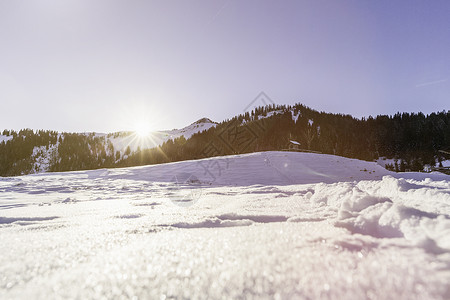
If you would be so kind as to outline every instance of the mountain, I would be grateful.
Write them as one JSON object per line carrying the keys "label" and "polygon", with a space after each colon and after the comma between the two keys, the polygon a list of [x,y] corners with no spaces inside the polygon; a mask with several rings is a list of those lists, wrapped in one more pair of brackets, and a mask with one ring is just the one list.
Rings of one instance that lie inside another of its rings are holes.
{"label": "mountain", "polygon": [[[158,147],[170,140],[181,138],[189,139],[192,135],[209,129],[217,125],[208,118],[203,118],[181,129],[176,129],[152,132],[146,137],[140,137],[133,132],[119,132],[107,134],[103,133],[61,133],[40,130],[35,132],[29,129],[17,132],[6,130],[0,136],[0,176],[5,176],[39,173],[50,171],[55,171],[85,169],[107,166],[111,167],[126,159],[133,153],[143,150]],[[68,164],[64,167],[60,168],[61,164]]]}
{"label": "mountain", "polygon": [[148,137],[139,137],[133,132],[120,132],[109,134],[94,133],[95,137],[105,138],[106,143],[111,142],[113,145],[115,151],[119,151],[122,155],[126,151],[127,147],[130,147],[131,152],[135,152],[140,148],[141,150],[153,148],[160,146],[169,140],[179,138],[183,136],[185,139],[189,139],[193,134],[207,130],[216,125],[216,123],[207,118],[203,118],[181,129],[176,129],[151,132]]}
{"label": "mountain", "polygon": [[63,171],[146,165],[205,158],[209,157],[265,151],[289,150],[330,154],[370,161],[377,161],[388,169],[401,172],[410,171],[428,171],[437,166],[444,166],[449,158],[445,152],[450,150],[450,112],[443,111],[426,115],[422,113],[398,113],[393,116],[383,115],[359,119],[347,115],[319,112],[301,104],[289,105],[273,105],[261,107],[218,123],[205,118],[199,120],[184,128],[155,132],[147,137],[142,137],[130,132],[122,132],[107,134],[90,133],[78,134],[25,130],[17,132],[4,131],[0,148],[0,176],[8,176],[47,171]]}
{"label": "mountain", "polygon": [[388,169],[402,172],[430,170],[436,166],[443,166],[450,157],[439,150],[450,150],[450,112],[444,111],[427,115],[420,113],[398,113],[393,116],[381,116],[358,119],[348,115],[319,112],[300,104],[292,106],[280,105],[270,105],[263,107],[258,107],[253,110],[226,120],[207,131],[194,135],[186,141],[181,140],[164,146],[161,150],[167,155],[163,158],[156,154],[145,150],[132,160],[135,164],[167,161],[165,162],[261,151],[290,150],[325,153],[371,161],[377,161]]}

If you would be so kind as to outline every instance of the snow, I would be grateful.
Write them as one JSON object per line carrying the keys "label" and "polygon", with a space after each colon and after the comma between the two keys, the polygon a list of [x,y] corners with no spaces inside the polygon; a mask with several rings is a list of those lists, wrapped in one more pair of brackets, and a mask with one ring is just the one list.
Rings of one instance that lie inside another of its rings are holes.
{"label": "snow", "polygon": [[123,155],[129,145],[131,152],[137,151],[139,146],[141,150],[153,148],[161,145],[171,139],[173,140],[182,136],[188,140],[193,134],[204,131],[216,126],[216,123],[207,118],[203,118],[181,129],[176,129],[160,131],[151,132],[148,137],[140,137],[132,132],[120,132],[115,134],[109,135],[102,133],[95,133],[95,137],[100,137],[109,140],[113,145],[115,151],[119,151],[123,157]]}
{"label": "snow", "polygon": [[[266,119],[278,114],[282,114],[285,112],[282,110],[277,110],[275,111],[270,111],[263,115],[252,116],[249,121],[261,120]],[[248,122],[247,120],[243,119],[241,124],[244,125]]]}
{"label": "snow", "polygon": [[292,152],[263,152],[133,168],[38,174],[18,177],[0,178],[0,299],[96,298],[214,298],[383,299],[449,299],[450,288],[450,176],[436,173],[392,173],[375,163],[329,155]]}
{"label": "snow", "polygon": [[283,114],[283,110],[277,110],[275,111],[271,111],[267,112],[265,116],[263,115],[258,115],[256,119],[256,120],[260,120],[272,117],[273,116],[279,114]]}
{"label": "snow", "polygon": [[[450,167],[450,160],[445,160],[441,162],[443,167]],[[436,165],[439,166],[438,162]]]}
{"label": "snow", "polygon": [[389,164],[393,166],[395,165],[395,159],[389,159],[385,157],[379,157],[376,161],[376,163],[383,167],[387,167],[385,166]]}
{"label": "snow", "polygon": [[[390,159],[383,157],[381,157],[376,160],[376,161],[380,166],[384,167],[389,164],[393,166],[395,165],[395,159]],[[443,167],[450,167],[450,160],[445,160],[441,162]],[[431,171],[432,167],[433,166],[427,165],[425,165],[424,168],[425,171]],[[436,163],[433,167],[439,167],[439,162],[436,162]],[[399,159],[398,162],[399,164]]]}
{"label": "snow", "polygon": [[11,135],[12,136],[0,135],[0,143],[5,142],[5,143],[12,139],[14,137]]}
{"label": "snow", "polygon": [[[140,137],[132,132],[119,132],[111,134],[99,133],[93,133],[85,132],[84,135],[89,136],[91,135],[95,138],[104,139],[105,152],[109,155],[114,155],[118,150],[120,153],[120,159],[125,159],[129,157],[125,153],[128,146],[131,152],[135,152],[140,148],[141,150],[148,149],[160,146],[165,142],[184,136],[186,139],[190,138],[193,134],[207,130],[217,125],[216,123],[206,118],[204,118],[197,121],[192,124],[181,129],[177,129],[162,131],[151,132],[148,137]],[[59,141],[55,144],[51,144],[48,146],[38,146],[34,147],[31,158],[34,162],[31,173],[41,173],[48,172],[50,168],[52,158],[58,155],[58,151]],[[0,142],[11,140],[14,136],[4,136],[0,135]],[[59,133],[58,138],[64,139],[64,133]],[[113,150],[108,147],[109,142],[113,145]]]}
{"label": "snow", "polygon": [[301,114],[301,113],[299,110],[296,115],[293,110],[291,110],[292,118],[292,120],[296,123]]}
{"label": "snow", "polygon": [[54,157],[57,153],[59,142],[55,143],[57,144],[50,144],[48,147],[44,146],[36,146],[33,148],[33,152],[31,158],[35,161],[33,166],[32,173],[39,173],[46,172],[49,170],[51,163],[52,157]]}

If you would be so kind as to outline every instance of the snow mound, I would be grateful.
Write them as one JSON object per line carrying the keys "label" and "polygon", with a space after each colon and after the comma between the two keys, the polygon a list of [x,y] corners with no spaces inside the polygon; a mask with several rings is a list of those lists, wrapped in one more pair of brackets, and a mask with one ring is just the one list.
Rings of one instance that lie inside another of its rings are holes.
{"label": "snow mound", "polygon": [[[77,175],[81,177],[86,176],[92,179],[107,177],[113,179],[118,179],[166,182],[174,182],[179,177],[195,178],[198,183],[220,185],[253,185],[257,184],[268,185],[281,185],[315,183],[330,183],[346,181],[381,179],[385,175],[396,175],[372,162],[368,162],[331,155],[307,153],[274,151],[209,158],[205,159],[139,167],[117,169],[71,172],[73,173],[53,173],[59,176]],[[419,179],[425,176],[417,175]],[[255,173],[259,176],[251,176]],[[447,178],[442,176],[438,178]]]}
{"label": "snow mound", "polygon": [[368,235],[379,238],[404,238],[417,246],[434,253],[440,253],[450,250],[450,189],[429,188],[409,182],[404,179],[398,179],[386,175],[381,181],[362,181],[357,184],[343,183],[332,185],[318,185],[311,200],[320,204],[325,204],[337,210],[336,226],[345,228],[354,233]]}

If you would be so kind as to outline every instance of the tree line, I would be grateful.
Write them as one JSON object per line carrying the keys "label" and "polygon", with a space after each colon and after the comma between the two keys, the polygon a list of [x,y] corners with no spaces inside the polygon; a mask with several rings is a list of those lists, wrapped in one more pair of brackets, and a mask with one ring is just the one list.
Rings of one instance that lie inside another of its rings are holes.
{"label": "tree line", "polygon": [[[358,119],[348,115],[319,112],[301,104],[290,106],[273,104],[255,109],[224,121],[206,131],[197,133],[188,139],[182,137],[167,141],[159,147],[151,149],[139,149],[133,152],[128,148],[123,154],[117,151],[106,137],[97,137],[93,134],[59,134],[53,131],[35,131],[28,129],[18,131],[4,131],[2,135],[13,136],[11,140],[0,143],[0,176],[9,176],[26,174],[31,171],[33,163],[32,155],[34,147],[56,145],[58,150],[52,158],[49,167],[49,171],[66,171],[92,169],[110,167],[125,167],[150,164],[155,164],[216,156],[264,151],[283,150],[288,148],[290,139],[299,142],[302,149],[370,161],[382,157],[395,160],[394,164],[387,167],[395,171],[422,171],[425,165],[436,165],[447,158],[439,150],[450,150],[450,112],[443,111],[426,115],[422,113],[398,113],[392,116],[381,115],[373,117]],[[121,136],[117,133],[108,136]]]}

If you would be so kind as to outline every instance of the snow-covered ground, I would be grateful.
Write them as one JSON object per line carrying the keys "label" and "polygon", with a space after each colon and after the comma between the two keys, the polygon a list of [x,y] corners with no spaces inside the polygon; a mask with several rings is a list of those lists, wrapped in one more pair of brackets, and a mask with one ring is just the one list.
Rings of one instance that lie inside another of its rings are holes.
{"label": "snow-covered ground", "polygon": [[[383,167],[386,167],[386,165],[390,165],[394,166],[395,164],[395,159],[389,159],[385,157],[379,157],[376,161],[376,163]],[[398,159],[397,162],[398,163],[399,163]]]}
{"label": "snow-covered ground", "polygon": [[133,168],[40,174],[0,179],[0,299],[49,299],[56,298],[99,299],[123,298],[150,299],[185,298],[259,298],[334,299],[450,299],[450,176],[434,173],[391,173],[375,163],[327,155],[291,152],[263,152],[250,154]]}
{"label": "snow-covered ground", "polygon": [[[388,165],[395,166],[396,160],[394,159],[389,159],[385,157],[381,157],[376,160],[376,163],[383,167],[385,167]],[[432,167],[439,167],[439,162],[436,162],[435,166],[425,165],[423,170],[428,171],[432,169]],[[441,162],[441,163],[443,167],[450,167],[450,160],[445,160]],[[397,159],[397,163],[399,164],[400,162],[401,161]]]}

